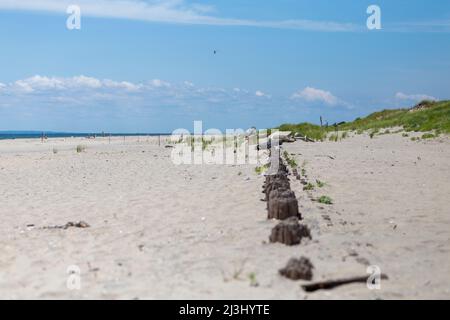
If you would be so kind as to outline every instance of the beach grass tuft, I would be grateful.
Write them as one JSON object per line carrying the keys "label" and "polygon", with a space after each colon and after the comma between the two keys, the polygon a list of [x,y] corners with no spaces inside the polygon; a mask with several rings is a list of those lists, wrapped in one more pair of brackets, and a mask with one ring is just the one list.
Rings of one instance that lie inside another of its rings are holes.
{"label": "beach grass tuft", "polygon": [[432,139],[438,137],[438,135],[431,133],[426,133],[422,135],[421,138],[422,139]]}
{"label": "beach grass tuft", "polygon": [[317,187],[322,188],[325,186],[325,183],[317,179],[316,180]]}
{"label": "beach grass tuft", "polygon": [[255,168],[255,172],[259,175],[267,171],[270,167],[270,163],[267,163],[267,164],[260,166],[259,166]]}
{"label": "beach grass tuft", "polygon": [[257,282],[256,274],[255,272],[251,272],[248,276],[250,282],[250,286],[254,287],[258,287],[259,285],[258,280]]}
{"label": "beach grass tuft", "polygon": [[321,196],[318,200],[319,203],[329,205],[333,204],[333,203],[332,199],[328,196]]}
{"label": "beach grass tuft", "polygon": [[311,183],[309,183],[303,187],[303,191],[311,191],[315,189],[315,186]]}
{"label": "beach grass tuft", "polygon": [[334,142],[338,142],[339,136],[338,138],[338,134],[333,134],[329,136],[329,141]]}
{"label": "beach grass tuft", "polygon": [[284,156],[286,161],[289,166],[293,169],[297,168],[298,165],[295,159],[290,157],[289,153],[286,151],[284,151]]}
{"label": "beach grass tuft", "polygon": [[86,147],[82,145],[77,145],[76,150],[77,153],[81,153],[85,151],[86,149]]}

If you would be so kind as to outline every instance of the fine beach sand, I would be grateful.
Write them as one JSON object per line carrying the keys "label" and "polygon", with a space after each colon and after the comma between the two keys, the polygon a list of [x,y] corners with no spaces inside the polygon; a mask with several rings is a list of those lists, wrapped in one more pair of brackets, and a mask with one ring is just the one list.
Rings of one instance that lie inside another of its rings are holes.
{"label": "fine beach sand", "polygon": [[[267,220],[266,203],[261,201],[264,177],[255,174],[255,165],[173,165],[170,158],[171,149],[158,146],[158,137],[100,138],[93,140],[79,138],[50,139],[43,143],[38,139],[0,141],[0,299],[36,298],[41,299],[324,299],[450,299],[450,165],[450,141],[448,137],[416,142],[397,134],[377,136],[372,140],[365,134],[351,137],[340,142],[306,143],[300,141],[283,146],[306,172],[309,182],[324,181],[325,187],[306,192],[296,179],[291,183],[299,202],[300,211],[312,233],[312,240],[293,247],[267,243],[270,232],[277,222]],[[353,284],[326,291],[306,293],[300,287],[303,281],[295,282],[282,277],[277,273],[291,257],[307,256],[314,265],[314,281],[365,275],[367,265],[377,265],[390,279],[381,281],[381,290],[368,290],[365,284]],[[68,277],[67,268],[76,265],[81,269],[81,290],[68,290],[66,283]],[[86,221],[90,228],[46,229],[41,227]],[[323,195],[330,196],[335,204],[329,206],[311,201]],[[86,146],[85,152],[77,153],[75,147],[80,144]]]}

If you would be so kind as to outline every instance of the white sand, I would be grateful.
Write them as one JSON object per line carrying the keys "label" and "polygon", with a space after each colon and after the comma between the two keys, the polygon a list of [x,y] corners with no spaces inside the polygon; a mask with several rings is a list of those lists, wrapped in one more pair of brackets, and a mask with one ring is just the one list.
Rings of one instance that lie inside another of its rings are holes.
{"label": "white sand", "polygon": [[[270,230],[277,222],[267,221],[261,188],[265,178],[255,175],[254,165],[210,165],[174,166],[169,159],[171,150],[158,146],[157,138],[114,138],[110,144],[107,139],[51,139],[43,144],[38,140],[0,141],[0,298],[82,298],[144,299],[148,298],[231,299],[398,298],[450,298],[450,211],[448,204],[450,189],[450,142],[448,138],[423,142],[413,142],[398,135],[387,135],[370,139],[366,136],[359,136],[336,143],[331,142],[312,144],[299,142],[285,145],[301,165],[306,160],[306,170],[311,183],[318,179],[326,182],[325,188],[306,193],[298,181],[292,182],[306,223],[312,229],[313,241],[294,247],[267,243]],[[290,258],[303,255],[310,258],[315,267],[314,280],[365,275],[367,264],[378,265],[390,278],[379,291],[369,291],[364,284],[355,284],[305,295],[299,285],[303,283],[283,279],[277,272]],[[69,290],[66,285],[67,267],[77,265],[81,270],[81,290]],[[92,227],[86,229],[44,230],[39,227],[80,220],[88,222]],[[333,198],[335,204],[331,206],[318,205],[310,199],[325,194]],[[75,148],[79,144],[87,145],[87,151],[77,155]],[[252,287],[249,275],[253,272],[259,286]]]}

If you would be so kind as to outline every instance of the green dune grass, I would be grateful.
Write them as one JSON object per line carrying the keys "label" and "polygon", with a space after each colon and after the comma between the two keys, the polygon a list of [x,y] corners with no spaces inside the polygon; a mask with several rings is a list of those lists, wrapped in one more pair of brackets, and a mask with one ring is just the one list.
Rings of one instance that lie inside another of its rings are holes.
{"label": "green dune grass", "polygon": [[[359,118],[351,122],[341,124],[337,127],[341,131],[356,131],[360,133],[367,130],[371,130],[376,133],[380,129],[396,127],[401,127],[408,132],[412,131],[417,132],[429,132],[433,131],[437,134],[446,133],[450,133],[450,101],[430,102],[432,101],[423,101],[414,107],[409,109],[397,109],[385,110],[373,113],[364,118]],[[277,128],[283,131],[291,131],[295,133],[299,133],[313,139],[324,141],[327,133],[336,130],[333,126],[325,128],[309,123],[302,123],[298,124],[284,124]]]}
{"label": "green dune grass", "polygon": [[325,128],[321,128],[320,126],[309,123],[301,123],[299,124],[284,124],[277,128],[281,131],[290,131],[295,133],[299,133],[312,139],[317,140],[324,140],[327,132]]}

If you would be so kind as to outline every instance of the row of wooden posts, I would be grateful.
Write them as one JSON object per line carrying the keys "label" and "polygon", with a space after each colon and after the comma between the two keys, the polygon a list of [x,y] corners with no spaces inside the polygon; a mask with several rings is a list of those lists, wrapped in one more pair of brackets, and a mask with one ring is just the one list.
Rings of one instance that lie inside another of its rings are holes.
{"label": "row of wooden posts", "polygon": [[[288,169],[278,151],[271,153],[271,166],[266,177],[263,187],[263,192],[267,203],[268,219],[280,220],[280,223],[273,228],[269,240],[273,243],[282,243],[289,246],[299,245],[304,238],[311,239],[311,234],[309,229],[306,225],[301,223],[302,217],[299,211],[298,205],[298,201],[294,192],[291,188]],[[298,259],[294,258],[290,259],[285,267],[278,271],[281,275],[293,280],[311,280],[313,276],[313,266],[308,258],[302,257]]]}
{"label": "row of wooden posts", "polygon": [[[263,193],[265,193],[265,201],[267,201],[268,219],[274,219],[282,221],[272,229],[270,237],[270,242],[275,243],[281,243],[290,246],[298,245],[302,243],[303,239],[311,239],[311,234],[309,229],[305,224],[301,222],[302,217],[298,209],[298,202],[294,192],[291,189],[288,170],[277,150],[277,154],[271,154],[271,168],[268,173],[263,188]],[[304,257],[297,258],[295,257],[290,259],[285,267],[278,271],[283,276],[293,280],[302,280],[311,281],[313,278],[313,271],[314,267],[308,258]],[[362,276],[320,281],[315,283],[310,282],[301,286],[305,292],[310,292],[326,289],[332,289],[343,285],[355,283],[368,283],[368,276]],[[302,180],[297,170],[293,169],[291,174],[298,180]],[[382,274],[381,279],[387,280],[389,276]]]}

